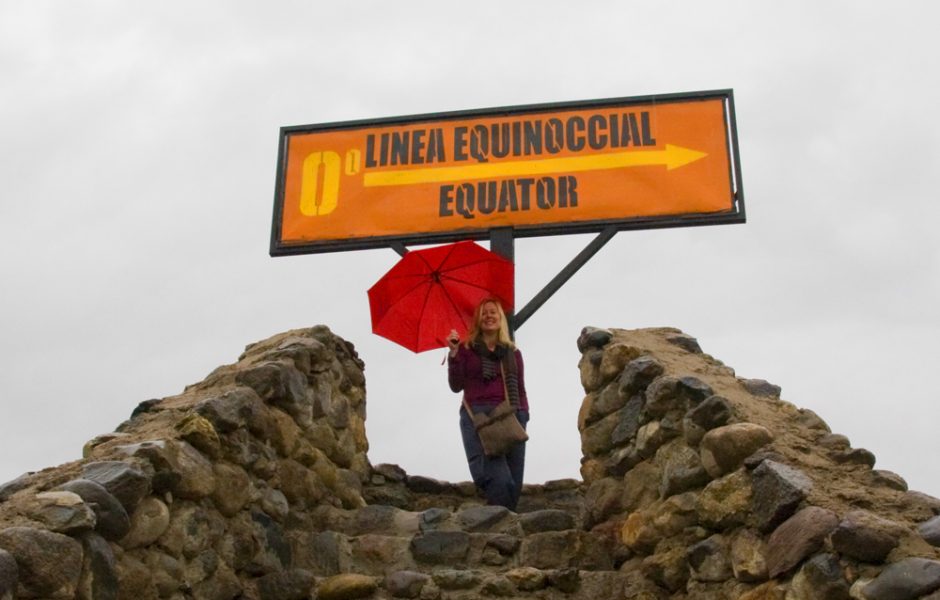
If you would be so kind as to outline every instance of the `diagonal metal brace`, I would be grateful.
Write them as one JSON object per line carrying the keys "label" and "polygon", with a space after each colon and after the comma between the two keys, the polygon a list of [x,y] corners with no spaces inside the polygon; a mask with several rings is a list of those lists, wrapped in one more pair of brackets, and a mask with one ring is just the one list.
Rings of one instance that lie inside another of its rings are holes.
{"label": "diagonal metal brace", "polygon": [[524,308],[514,315],[512,322],[512,328],[517,331],[533,313],[539,308],[556,292],[595,254],[617,233],[617,228],[611,224],[601,232],[538,293],[528,303]]}
{"label": "diagonal metal brace", "polygon": [[389,247],[399,254],[400,256],[404,257],[408,253],[408,249],[401,242],[393,241],[388,243]]}

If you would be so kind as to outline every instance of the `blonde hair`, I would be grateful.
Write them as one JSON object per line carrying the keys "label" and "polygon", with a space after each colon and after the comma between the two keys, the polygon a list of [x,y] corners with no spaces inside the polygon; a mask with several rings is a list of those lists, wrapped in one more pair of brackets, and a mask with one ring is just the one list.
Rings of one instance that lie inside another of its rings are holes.
{"label": "blonde hair", "polygon": [[469,331],[465,346],[468,347],[476,340],[481,337],[481,329],[480,325],[483,307],[488,304],[495,304],[499,317],[498,343],[506,346],[510,349],[515,349],[515,345],[509,334],[508,320],[500,302],[496,298],[489,297],[482,300],[477,306],[473,315],[473,321]]}

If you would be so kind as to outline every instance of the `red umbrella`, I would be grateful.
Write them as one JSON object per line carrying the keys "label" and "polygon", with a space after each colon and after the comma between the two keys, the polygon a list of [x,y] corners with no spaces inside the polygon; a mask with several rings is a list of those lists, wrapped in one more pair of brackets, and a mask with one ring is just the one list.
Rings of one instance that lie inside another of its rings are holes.
{"label": "red umbrella", "polygon": [[443,246],[408,252],[399,262],[368,290],[373,328],[373,332],[416,352],[447,346],[445,339],[451,329],[456,329],[463,337],[470,327],[474,309],[485,297],[496,297],[507,312],[513,308],[514,267],[511,262],[471,241],[466,241]]}

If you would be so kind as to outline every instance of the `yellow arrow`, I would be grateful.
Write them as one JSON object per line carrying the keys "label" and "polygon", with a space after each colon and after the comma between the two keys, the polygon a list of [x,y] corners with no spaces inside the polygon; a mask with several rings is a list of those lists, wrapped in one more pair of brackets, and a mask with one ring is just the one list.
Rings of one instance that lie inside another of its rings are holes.
{"label": "yellow arrow", "polygon": [[630,151],[608,154],[480,164],[450,167],[441,167],[368,173],[364,174],[364,187],[403,185],[451,181],[461,181],[502,177],[564,173],[643,166],[663,165],[672,170],[706,157],[707,153],[667,144],[663,150]]}

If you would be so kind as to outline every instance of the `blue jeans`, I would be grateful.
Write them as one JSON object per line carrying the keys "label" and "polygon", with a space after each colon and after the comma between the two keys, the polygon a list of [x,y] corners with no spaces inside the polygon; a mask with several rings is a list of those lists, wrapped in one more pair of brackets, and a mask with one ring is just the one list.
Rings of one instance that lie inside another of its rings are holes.
{"label": "blue jeans", "polygon": [[[507,455],[493,458],[486,457],[472,421],[462,406],[460,412],[460,428],[471,477],[476,486],[483,492],[488,504],[503,506],[514,511],[518,503],[522,490],[525,460],[525,443],[516,444]],[[524,429],[529,419],[529,413],[525,410],[517,410],[517,416]],[[489,412],[489,409],[474,409],[474,414]]]}

